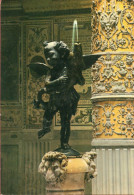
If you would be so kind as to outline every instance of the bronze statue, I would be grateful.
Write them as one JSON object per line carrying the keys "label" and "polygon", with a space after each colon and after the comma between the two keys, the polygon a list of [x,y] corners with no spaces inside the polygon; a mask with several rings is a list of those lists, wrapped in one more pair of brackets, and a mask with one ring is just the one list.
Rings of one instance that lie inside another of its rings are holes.
{"label": "bronze statue", "polygon": [[[40,138],[47,133],[51,131],[50,127],[52,123],[52,120],[55,114],[59,111],[61,120],[61,127],[60,136],[61,148],[65,149],[70,148],[69,143],[68,145],[70,134],[70,122],[72,115],[75,115],[78,103],[80,97],[76,90],[75,91],[74,85],[78,84],[80,85],[84,85],[85,81],[81,71],[86,69],[96,62],[96,60],[101,56],[91,55],[86,56],[82,55],[82,48],[80,43],[75,43],[73,52],[70,52],[69,47],[62,41],[58,42],[54,41],[52,42],[43,42],[44,49],[45,63],[32,63],[29,65],[31,72],[33,71],[41,76],[46,75],[45,83],[45,87],[39,91],[37,96],[37,100],[34,100],[34,106],[38,109],[41,103],[45,111],[43,119],[43,128],[38,133],[38,138]],[[50,95],[49,103],[42,100],[42,96],[45,92]]]}

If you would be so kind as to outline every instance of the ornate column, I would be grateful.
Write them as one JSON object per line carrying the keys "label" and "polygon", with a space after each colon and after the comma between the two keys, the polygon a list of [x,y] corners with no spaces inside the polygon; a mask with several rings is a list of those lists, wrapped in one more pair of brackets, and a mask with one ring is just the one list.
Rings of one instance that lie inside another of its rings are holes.
{"label": "ornate column", "polygon": [[92,97],[93,107],[92,118],[94,134],[94,138],[92,144],[97,152],[97,161],[98,177],[93,182],[93,194],[134,194],[134,187],[133,183],[134,179],[134,170],[133,166],[134,162],[134,0],[93,0],[92,35],[92,54],[100,53],[102,55],[98,62],[92,67],[92,77],[93,81],[92,88]]}

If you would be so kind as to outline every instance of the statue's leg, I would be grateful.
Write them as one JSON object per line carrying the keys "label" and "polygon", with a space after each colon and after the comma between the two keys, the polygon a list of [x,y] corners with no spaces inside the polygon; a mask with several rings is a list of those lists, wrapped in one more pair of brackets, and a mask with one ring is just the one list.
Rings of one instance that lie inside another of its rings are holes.
{"label": "statue's leg", "polygon": [[60,136],[61,148],[64,148],[65,138],[65,128],[66,130],[65,124],[65,120],[63,116],[61,116],[61,127]]}
{"label": "statue's leg", "polygon": [[66,123],[65,127],[66,125],[65,138],[64,137],[65,144],[69,145],[68,144],[69,140],[71,131],[70,126],[71,115],[72,116],[70,113],[68,113],[66,119]]}
{"label": "statue's leg", "polygon": [[62,111],[64,110],[60,111],[61,123],[61,130],[60,134],[61,138],[60,139],[61,143],[61,147],[64,148],[68,148],[69,146],[68,141],[69,143],[70,131],[70,124],[71,114],[69,114],[65,111],[67,110]]}
{"label": "statue's leg", "polygon": [[65,138],[64,141],[65,139],[65,144],[68,144],[70,136],[70,120],[67,120],[66,123],[66,131]]}
{"label": "statue's leg", "polygon": [[42,130],[38,131],[38,138],[44,137],[43,136],[51,131],[51,127],[53,116],[54,116],[56,112],[54,109],[54,111],[51,109],[46,109],[46,110],[43,117],[43,126]]}

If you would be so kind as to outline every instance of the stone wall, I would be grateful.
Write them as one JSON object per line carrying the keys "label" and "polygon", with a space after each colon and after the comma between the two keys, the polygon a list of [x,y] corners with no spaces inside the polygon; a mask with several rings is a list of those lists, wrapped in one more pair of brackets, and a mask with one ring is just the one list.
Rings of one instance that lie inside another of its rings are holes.
{"label": "stone wall", "polygon": [[[83,46],[83,53],[85,54],[90,53],[90,41],[91,33],[90,20],[91,16],[90,9],[90,1],[68,1],[68,4],[63,4],[63,1],[57,0],[45,1],[45,7],[42,0],[38,1],[38,6],[36,5],[36,1],[21,1],[17,0],[9,1],[7,0],[2,2],[2,18],[1,22],[2,26],[2,30],[1,47],[2,45],[1,59],[2,77],[1,75],[2,103],[1,108],[2,112],[1,121],[2,125],[1,129],[2,151],[2,194],[26,194],[30,195],[45,194],[45,185],[44,180],[38,173],[38,166],[44,153],[54,149],[59,146],[59,135],[60,123],[58,115],[54,118],[52,132],[50,133],[40,140],[38,140],[37,135],[38,130],[41,129],[43,110],[33,110],[33,100],[36,96],[38,90],[44,85],[43,78],[35,80],[30,76],[27,66],[33,58],[39,59],[43,57],[42,42],[46,40],[50,41],[55,40],[61,40],[68,44],[71,48],[72,28],[73,20],[77,18],[79,29],[79,40]],[[71,125],[72,132],[71,134],[70,145],[81,152],[85,152],[91,149],[92,130],[91,115],[91,110],[92,106],[90,100],[91,79],[90,74],[90,68],[82,73],[86,80],[86,85],[82,87],[76,86],[77,90],[81,96],[76,116],[72,118]],[[90,194],[91,188],[89,184],[86,190],[86,195]]]}

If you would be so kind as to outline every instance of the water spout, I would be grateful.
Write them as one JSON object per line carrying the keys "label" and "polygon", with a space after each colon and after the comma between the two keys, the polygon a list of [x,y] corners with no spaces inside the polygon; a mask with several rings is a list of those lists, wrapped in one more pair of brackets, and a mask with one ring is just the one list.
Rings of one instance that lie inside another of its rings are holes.
{"label": "water spout", "polygon": [[72,38],[72,52],[74,48],[74,43],[77,42],[78,42],[78,26],[76,18],[73,23],[73,27]]}

